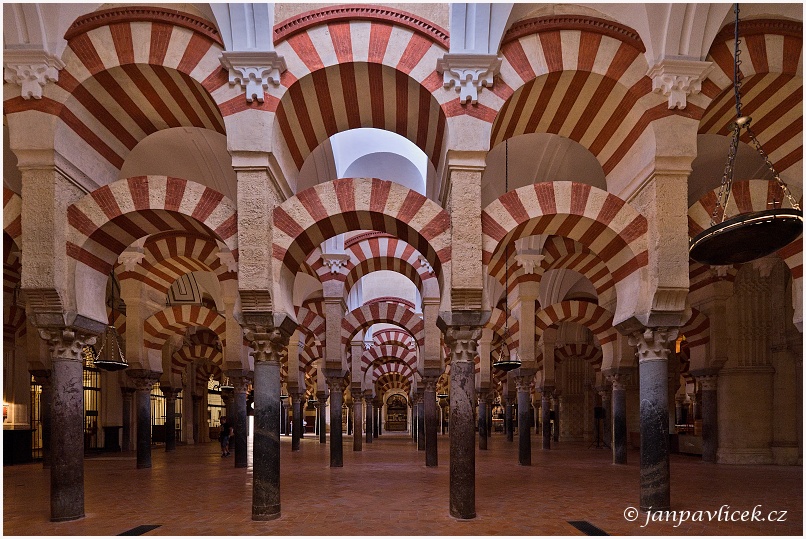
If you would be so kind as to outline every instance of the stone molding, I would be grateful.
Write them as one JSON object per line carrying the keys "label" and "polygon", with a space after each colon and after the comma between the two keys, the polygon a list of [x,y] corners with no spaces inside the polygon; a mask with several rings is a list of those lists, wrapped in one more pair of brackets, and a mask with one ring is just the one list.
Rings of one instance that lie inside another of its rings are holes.
{"label": "stone molding", "polygon": [[544,32],[570,30],[595,32],[613,38],[626,43],[643,53],[647,51],[639,34],[630,28],[615,22],[590,16],[567,14],[569,15],[554,15],[527,19],[514,23],[504,36],[501,43],[502,47],[508,43],[528,35]]}
{"label": "stone molding", "polygon": [[652,80],[652,89],[654,93],[658,93],[668,97],[668,109],[676,108],[683,109],[687,106],[687,96],[700,93],[703,81],[714,66],[713,62],[683,59],[665,58],[650,68],[647,74]]}
{"label": "stone molding", "polygon": [[[781,19],[751,19],[747,20],[740,20],[739,25],[739,38],[755,35],[769,34],[787,36],[802,39],[802,22],[798,21]],[[735,36],[734,23],[732,22],[723,27],[714,38],[712,48],[718,46],[727,41],[733,41]]]}
{"label": "stone molding", "polygon": [[260,103],[264,103],[264,90],[268,89],[270,81],[277,88],[280,84],[280,74],[286,70],[285,59],[274,51],[223,51],[220,60],[221,64],[229,73],[229,85],[239,84],[245,90],[246,100],[249,104],[255,99]]}
{"label": "stone molding", "polygon": [[443,87],[448,88],[453,87],[460,95],[459,100],[462,105],[469,103],[477,104],[479,91],[484,87],[491,87],[494,82],[494,77],[500,69],[502,60],[494,54],[458,53],[447,53],[437,60],[436,70],[443,75]]}
{"label": "stone molding", "polygon": [[346,267],[350,259],[349,255],[345,253],[322,253],[321,258],[323,264],[329,268],[331,274],[336,274],[341,273],[341,269]]}
{"label": "stone molding", "polygon": [[64,68],[65,64],[57,57],[41,49],[3,49],[4,81],[21,86],[21,97],[26,100],[42,98],[44,86],[49,82],[58,82],[58,71]]}
{"label": "stone molding", "polygon": [[145,256],[144,251],[138,250],[128,250],[123,252],[119,255],[118,260],[123,267],[124,271],[134,271],[136,266],[141,263]]}
{"label": "stone molding", "polygon": [[447,50],[449,49],[449,34],[446,30],[411,13],[383,6],[354,4],[334,6],[306,12],[284,21],[274,26],[274,44],[278,43],[310,28],[322,24],[360,20],[385,21],[408,28],[422,35]]}

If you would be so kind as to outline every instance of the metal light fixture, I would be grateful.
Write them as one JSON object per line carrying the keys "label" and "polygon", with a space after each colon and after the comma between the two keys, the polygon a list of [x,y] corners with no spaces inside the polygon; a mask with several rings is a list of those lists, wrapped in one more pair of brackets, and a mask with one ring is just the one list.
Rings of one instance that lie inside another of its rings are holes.
{"label": "metal light fixture", "polygon": [[231,383],[229,377],[225,376],[222,383],[219,385],[219,389],[223,391],[224,390],[229,390],[234,389],[234,387]]}
{"label": "metal light fixture", "polygon": [[[507,352],[506,339],[509,335],[508,322],[509,313],[508,304],[508,256],[509,246],[505,245],[505,279],[504,288],[505,300],[504,317],[505,325],[502,345],[498,357],[493,363],[493,367],[506,372],[519,368],[522,364],[517,349],[514,358]],[[508,191],[508,139],[505,143],[505,195]]]}
{"label": "metal light fixture", "polygon": [[444,392],[441,392],[437,393],[436,397],[439,399],[446,399],[450,396],[449,395],[448,393],[443,391]]}
{"label": "metal light fixture", "polygon": [[[735,6],[734,94],[737,118],[733,125],[733,130],[729,152],[715,206],[711,218],[710,227],[693,238],[690,243],[690,257],[696,261],[710,265],[729,265],[747,262],[769,255],[793,241],[803,232],[803,212],[760,144],[750,126],[752,118],[742,115],[740,66],[739,7],[738,2]],[[792,208],[780,208],[782,200],[774,200],[772,209],[739,214],[727,219],[727,210],[734,178],[734,168],[741,132],[744,128],[755,148],[775,178],[781,195],[787,199]]]}
{"label": "metal light fixture", "polygon": [[125,369],[129,366],[125,359],[122,349],[119,335],[114,325],[114,322],[119,299],[119,284],[115,277],[114,270],[110,273],[112,289],[111,302],[111,315],[112,323],[109,324],[100,338],[100,346],[96,354],[93,347],[86,347],[84,352],[86,355],[86,349],[90,348],[94,354],[92,363],[97,368],[109,371],[116,371]]}

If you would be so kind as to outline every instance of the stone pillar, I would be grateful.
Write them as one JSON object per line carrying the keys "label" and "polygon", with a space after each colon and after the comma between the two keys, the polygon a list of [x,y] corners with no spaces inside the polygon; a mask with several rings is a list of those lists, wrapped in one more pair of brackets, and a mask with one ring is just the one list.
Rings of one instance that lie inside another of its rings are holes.
{"label": "stone pillar", "polygon": [[83,346],[94,344],[96,338],[88,333],[72,328],[39,329],[40,336],[48,344],[51,357],[52,392],[50,437],[51,445],[50,487],[51,521],[56,522],[73,520],[84,517],[84,439],[83,435],[84,421],[83,382],[83,366],[81,353]]}
{"label": "stone pillar", "polygon": [[493,419],[492,412],[493,406],[492,393],[488,393],[486,401],[487,419],[487,436],[489,439],[492,435],[493,429]]}
{"label": "stone pillar", "polygon": [[249,329],[245,331],[245,335],[253,351],[254,365],[254,415],[252,520],[259,521],[274,520],[280,516],[280,396],[281,392],[280,367],[281,357],[289,341],[289,334],[276,328],[267,333],[259,327],[260,332]]}
{"label": "stone pillar", "polygon": [[176,451],[176,434],[175,423],[176,419],[175,410],[176,396],[180,390],[168,386],[164,387],[159,387],[165,397],[166,412],[165,431],[165,452]]}
{"label": "stone pillar", "polygon": [[718,447],[718,424],[717,401],[717,383],[718,379],[716,375],[697,376],[697,381],[700,385],[702,396],[702,460],[705,462],[716,462],[716,458]]}
{"label": "stone pillar", "polygon": [[363,418],[363,407],[362,398],[360,392],[356,392],[353,398],[353,451],[362,451],[363,431],[362,432]]}
{"label": "stone pillar", "polygon": [[365,395],[364,399],[366,407],[366,443],[368,444],[372,443],[373,438],[374,426],[374,419],[373,400],[371,395]]}
{"label": "stone pillar", "polygon": [[552,436],[551,427],[551,394],[554,388],[549,386],[544,386],[541,395],[542,415],[541,419],[542,425],[542,449],[547,450],[551,449],[551,440]]}
{"label": "stone pillar", "polygon": [[598,392],[601,398],[601,406],[603,410],[602,431],[602,440],[612,448],[612,412],[611,399],[612,399],[609,385],[606,385]]}
{"label": "stone pillar", "polygon": [[553,397],[554,420],[553,421],[553,438],[554,442],[559,442],[560,424],[560,399],[559,392],[555,390]]}
{"label": "stone pillar", "polygon": [[343,451],[342,442],[343,438],[342,423],[343,389],[343,379],[339,377],[328,377],[327,381],[330,392],[330,425],[331,429],[330,438],[330,467],[343,467]]}
{"label": "stone pillar", "polygon": [[614,464],[627,464],[627,424],[626,401],[626,390],[618,374],[612,377],[612,451]]}
{"label": "stone pillar", "polygon": [[234,387],[233,404],[234,417],[229,417],[230,421],[234,420],[234,468],[247,468],[247,454],[248,448],[247,439],[248,433],[247,396],[250,379],[244,376],[230,376],[230,381]]}
{"label": "stone pillar", "polygon": [[374,426],[373,437],[378,438],[381,432],[382,408],[382,401],[379,399],[375,399],[375,411]]}
{"label": "stone pillar", "polygon": [[192,395],[192,421],[193,427],[192,432],[193,438],[195,443],[200,443],[199,431],[200,415],[200,411],[202,403],[202,397],[199,395]]}
{"label": "stone pillar", "polygon": [[478,397],[478,428],[479,450],[487,450],[487,429],[488,431],[487,420],[488,416],[487,409],[487,403],[486,394],[480,394]]}
{"label": "stone pillar", "polygon": [[291,392],[292,408],[292,436],[291,451],[300,451],[300,445],[302,429],[302,394],[298,392]]}
{"label": "stone pillar", "polygon": [[43,468],[51,468],[51,453],[50,449],[51,429],[51,419],[52,397],[53,399],[51,370],[37,370],[30,373],[35,377],[35,382],[41,386],[40,405],[40,427],[42,431],[42,446]]}
{"label": "stone pillar", "polygon": [[519,460],[520,465],[527,466],[531,466],[531,424],[529,411],[531,407],[530,388],[534,375],[530,374],[518,376],[515,379],[517,391],[518,407]]}
{"label": "stone pillar", "polygon": [[418,451],[425,451],[425,423],[424,408],[423,395],[422,391],[418,391],[416,407],[417,411],[417,445]]}
{"label": "stone pillar", "polygon": [[514,441],[513,414],[514,404],[509,400],[508,396],[505,405],[505,424],[506,440],[510,442]]}
{"label": "stone pillar", "polygon": [[423,379],[424,385],[424,414],[426,465],[428,467],[434,467],[438,465],[438,456],[437,433],[439,421],[437,415],[436,386],[437,377],[426,377]]}
{"label": "stone pillar", "polygon": [[142,369],[134,370],[130,368],[126,372],[131,379],[135,387],[135,409],[137,429],[136,434],[136,448],[137,454],[136,465],[137,469],[150,468],[152,464],[151,459],[151,411],[150,394],[154,384],[160,379],[160,373]]}
{"label": "stone pillar", "polygon": [[475,518],[475,432],[473,408],[475,388],[474,363],[477,344],[482,329],[470,326],[449,326],[445,331],[445,342],[451,351],[450,396],[450,515],[456,518],[465,519]]}
{"label": "stone pillar", "polygon": [[317,395],[318,407],[317,412],[318,416],[319,434],[319,440],[321,444],[326,443],[327,439],[326,411],[327,403],[327,395],[323,392],[318,392]]}
{"label": "stone pillar", "polygon": [[634,332],[630,338],[630,344],[637,347],[639,362],[640,419],[641,454],[640,461],[640,510],[645,511],[669,510],[670,505],[669,432],[667,363],[668,347],[676,340],[678,329],[649,328],[642,332]]}

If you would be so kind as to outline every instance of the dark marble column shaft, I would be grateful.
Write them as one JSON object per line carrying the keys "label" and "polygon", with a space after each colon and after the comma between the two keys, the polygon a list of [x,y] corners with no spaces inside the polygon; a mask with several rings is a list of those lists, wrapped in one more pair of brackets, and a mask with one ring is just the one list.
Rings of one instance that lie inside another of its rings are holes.
{"label": "dark marble column shaft", "polygon": [[51,521],[57,522],[73,520],[84,517],[84,435],[83,368],[81,360],[76,358],[53,357],[51,365],[52,372],[51,443],[50,490],[51,512]]}
{"label": "dark marble column shaft", "polygon": [[172,388],[165,388],[163,392],[165,396],[166,413],[165,430],[165,452],[176,451],[176,434],[175,423],[176,417],[175,412],[176,394]]}
{"label": "dark marble column shaft", "polygon": [[363,427],[363,406],[362,399],[359,392],[357,390],[353,402],[353,451],[362,451],[363,433],[362,429]]}
{"label": "dark marble column shaft", "polygon": [[480,393],[478,400],[478,428],[479,450],[487,450],[487,430],[488,428],[487,423],[488,415],[487,410],[486,395]]}
{"label": "dark marble column shaft", "polygon": [[614,379],[611,400],[612,398],[612,442],[613,464],[627,464],[627,437],[626,394],[624,385]]}
{"label": "dark marble column shaft", "polygon": [[291,451],[299,451],[301,443],[302,423],[302,397],[300,393],[291,393],[292,405],[292,436]]}
{"label": "dark marble column shaft", "polygon": [[318,404],[319,402],[317,413],[318,413],[319,435],[319,442],[322,444],[326,443],[327,439],[327,427],[326,423],[327,405],[327,397],[323,394],[317,394]]}
{"label": "dark marble column shaft", "polygon": [[553,438],[554,442],[559,442],[560,426],[560,402],[559,397],[554,397],[553,401],[554,405],[553,407],[554,411],[553,430]]}
{"label": "dark marble column shaft", "polygon": [[514,407],[512,402],[508,400],[505,407],[505,424],[506,440],[510,442],[514,441],[513,414],[513,409]]}
{"label": "dark marble column shaft", "polygon": [[438,455],[437,436],[438,424],[436,394],[436,379],[431,380],[425,379],[426,384],[424,394],[424,414],[425,438],[426,466],[430,467],[434,467],[438,465]]}
{"label": "dark marble column shaft", "polygon": [[382,411],[382,401],[376,399],[375,404],[375,409],[374,424],[373,437],[378,438],[380,434],[381,429]]}
{"label": "dark marble column shaft", "polygon": [[542,429],[542,449],[547,450],[551,449],[552,430],[551,417],[551,394],[552,388],[547,387],[543,390],[541,399],[542,411],[541,415]]}
{"label": "dark marble column shaft", "polygon": [[373,403],[371,397],[365,397],[366,415],[366,443],[368,444],[372,443],[373,438],[374,424],[374,416]]}
{"label": "dark marble column shaft", "polygon": [[520,465],[527,466],[531,466],[531,428],[530,413],[531,405],[529,387],[531,376],[522,376],[516,378],[518,409],[518,426],[519,444],[518,461]]}
{"label": "dark marble column shaft", "polygon": [[702,460],[705,462],[716,462],[717,451],[718,447],[718,433],[717,392],[717,377],[715,376],[704,376],[697,378],[701,385],[702,401],[701,407],[702,421]]}
{"label": "dark marble column shaft", "polygon": [[602,439],[604,442],[612,447],[612,399],[610,391],[602,391],[600,394],[602,398],[603,419],[602,422]]}
{"label": "dark marble column shaft", "polygon": [[201,396],[196,395],[192,395],[192,434],[194,443],[200,443],[199,430],[199,425],[200,409],[202,400]]}
{"label": "dark marble column shaft", "polygon": [[234,402],[233,406],[234,414],[234,468],[246,468],[248,464],[247,454],[248,450],[248,434],[247,397],[249,381],[246,377],[240,377],[236,378],[231,378],[235,388],[234,393]]}
{"label": "dark marble column shaft", "polygon": [[342,444],[343,440],[342,417],[343,396],[342,381],[339,377],[339,379],[328,379],[328,384],[330,391],[330,426],[331,430],[330,437],[330,467],[343,467],[343,448]]}
{"label": "dark marble column shaft", "polygon": [[135,396],[135,408],[137,428],[136,439],[136,446],[137,450],[136,459],[136,465],[137,469],[151,468],[152,464],[151,457],[151,411],[150,394],[154,383],[157,378],[146,376],[135,380],[136,389]]}
{"label": "dark marble column shaft", "polygon": [[416,406],[417,410],[417,443],[418,451],[425,451],[425,424],[424,403],[421,396]]}
{"label": "dark marble column shaft", "polygon": [[51,414],[53,393],[52,388],[52,372],[48,370],[30,372],[35,376],[35,381],[41,386],[40,403],[40,427],[42,435],[42,458],[43,468],[51,468],[51,462],[50,444],[51,434]]}

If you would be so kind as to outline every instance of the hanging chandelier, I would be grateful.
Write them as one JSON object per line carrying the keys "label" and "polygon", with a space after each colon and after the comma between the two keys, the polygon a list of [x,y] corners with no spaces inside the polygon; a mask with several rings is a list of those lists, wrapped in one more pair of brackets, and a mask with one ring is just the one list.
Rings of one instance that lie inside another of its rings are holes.
{"label": "hanging chandelier", "polygon": [[234,387],[231,382],[229,378],[225,376],[222,382],[219,386],[220,391],[221,390],[227,390],[234,389]]}
{"label": "hanging chandelier", "polygon": [[[803,223],[802,210],[763,149],[751,127],[751,117],[742,115],[740,66],[739,7],[738,2],[735,6],[734,91],[737,118],[732,127],[732,134],[729,152],[715,206],[711,216],[710,227],[693,238],[690,243],[690,257],[696,261],[713,266],[738,264],[750,261],[769,255],[793,241],[802,233]],[[727,218],[727,211],[734,179],[734,167],[742,129],[746,132],[755,149],[773,175],[779,192],[770,209],[743,213]],[[780,207],[784,197],[792,208]]]}
{"label": "hanging chandelier", "polygon": [[[508,353],[508,349],[506,344],[506,340],[509,335],[508,320],[509,315],[508,302],[508,256],[509,246],[505,245],[505,279],[504,288],[505,300],[504,317],[505,325],[503,337],[503,342],[497,358],[493,363],[493,367],[506,372],[519,368],[522,364],[517,350],[516,349],[514,358]],[[505,143],[505,195],[508,191],[508,139]]]}
{"label": "hanging chandelier", "polygon": [[112,290],[111,299],[111,317],[112,323],[108,324],[100,339],[100,346],[96,354],[93,347],[89,347],[94,354],[92,363],[97,368],[109,371],[116,371],[125,369],[129,366],[125,358],[123,353],[119,335],[114,325],[114,322],[119,299],[119,284],[115,276],[114,271],[110,272]]}

